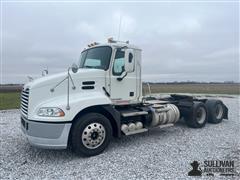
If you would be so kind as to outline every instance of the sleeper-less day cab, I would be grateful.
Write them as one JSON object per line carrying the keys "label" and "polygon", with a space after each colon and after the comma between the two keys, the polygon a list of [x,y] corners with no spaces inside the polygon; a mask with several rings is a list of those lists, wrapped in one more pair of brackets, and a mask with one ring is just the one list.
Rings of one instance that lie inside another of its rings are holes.
{"label": "sleeper-less day cab", "polygon": [[53,75],[48,75],[34,80],[24,85],[21,97],[21,127],[28,140],[32,145],[44,148],[48,148],[63,149],[68,147],[72,147],[73,151],[80,155],[89,156],[96,155],[102,152],[108,145],[112,136],[117,137],[145,132],[152,128],[173,126],[181,117],[185,120],[188,126],[195,128],[202,128],[207,122],[214,123],[219,123],[224,119],[228,119],[228,110],[222,101],[213,99],[197,99],[191,96],[181,95],[171,95],[165,98],[159,98],[147,97],[142,96],[141,59],[141,49],[126,42],[115,41],[109,38],[108,43],[104,44],[93,43],[83,50],[78,64],[74,65],[65,72]]}

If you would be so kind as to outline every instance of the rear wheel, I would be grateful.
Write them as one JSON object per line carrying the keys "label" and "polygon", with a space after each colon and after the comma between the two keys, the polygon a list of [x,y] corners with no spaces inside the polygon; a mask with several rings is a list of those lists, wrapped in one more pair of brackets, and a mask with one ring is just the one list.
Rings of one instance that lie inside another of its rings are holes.
{"label": "rear wheel", "polygon": [[185,119],[188,126],[194,128],[200,128],[204,127],[207,121],[207,110],[205,104],[201,102],[192,102],[194,103],[193,105],[192,114],[191,114],[187,117]]}
{"label": "rear wheel", "polygon": [[110,141],[112,134],[112,128],[110,123],[108,119],[104,116],[100,114],[94,113],[90,113],[80,117],[77,121],[73,126],[71,137],[73,151],[78,154],[84,156],[93,156],[99,154],[104,151],[104,150],[108,145]]}
{"label": "rear wheel", "polygon": [[224,114],[224,107],[222,101],[218,100],[210,99],[211,100],[207,100],[206,105],[208,112],[208,122],[217,124],[218,123],[222,122]]}

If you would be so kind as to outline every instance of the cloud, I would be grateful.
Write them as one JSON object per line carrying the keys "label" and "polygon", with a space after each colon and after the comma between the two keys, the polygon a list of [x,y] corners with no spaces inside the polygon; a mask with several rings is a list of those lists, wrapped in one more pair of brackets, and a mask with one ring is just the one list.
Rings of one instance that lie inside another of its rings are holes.
{"label": "cloud", "polygon": [[136,32],[137,25],[136,20],[125,12],[124,12],[116,11],[118,12],[114,12],[113,17],[114,26],[119,28],[120,25],[120,33],[128,34],[132,34],[132,33]]}
{"label": "cloud", "polygon": [[204,57],[209,59],[214,58],[214,59],[217,58],[227,57],[225,58],[233,56],[238,56],[239,58],[239,49],[235,48],[228,48],[226,49],[218,50],[210,53],[204,56]]}
{"label": "cloud", "polygon": [[73,62],[77,62],[81,51],[90,43],[95,41],[105,43],[108,37],[118,38],[120,18],[121,16],[120,40],[128,40],[142,49],[143,77],[145,77],[150,81],[164,81],[187,80],[211,81],[216,80],[222,81],[229,80],[239,81],[239,8],[233,3],[193,3],[190,2],[186,3],[76,3],[72,4],[50,3],[41,3],[41,5],[27,2],[24,6],[17,3],[4,3],[3,13],[4,17],[3,26],[3,83],[16,83],[23,82],[23,75],[40,74],[43,69],[49,67],[50,74],[63,71],[69,67]]}
{"label": "cloud", "polygon": [[186,34],[187,33],[193,33],[197,32],[201,30],[201,25],[200,21],[196,18],[178,18],[170,19],[162,18],[164,19],[160,19],[155,28],[156,28],[156,32],[161,35],[161,34],[166,35],[177,34],[182,33]]}
{"label": "cloud", "polygon": [[183,20],[182,25],[183,26],[179,26],[179,30],[187,32],[192,32],[199,31],[201,29],[201,25],[199,21],[199,20],[192,18],[187,18]]}
{"label": "cloud", "polygon": [[45,63],[49,61],[49,59],[40,57],[28,57],[23,60],[26,61],[26,62],[36,64],[36,63],[39,64]]}
{"label": "cloud", "polygon": [[79,23],[76,26],[76,30],[79,34],[80,33],[84,34],[92,38],[99,37],[98,35],[99,35],[98,31],[99,29],[92,24],[88,23],[90,22],[83,21]]}

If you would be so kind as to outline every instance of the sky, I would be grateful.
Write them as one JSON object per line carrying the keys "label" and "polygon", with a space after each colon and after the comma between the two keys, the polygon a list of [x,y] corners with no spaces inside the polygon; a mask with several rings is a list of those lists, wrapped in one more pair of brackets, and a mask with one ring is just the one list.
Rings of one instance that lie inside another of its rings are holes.
{"label": "sky", "polygon": [[232,2],[210,2],[148,3],[75,3],[46,3],[26,3],[8,2],[4,1],[2,5],[1,15],[2,21],[1,26],[2,34],[1,38],[2,44],[1,55],[2,53],[2,83],[24,83],[28,80],[26,76],[36,77],[40,77],[42,70],[48,68],[50,74],[65,71],[73,62],[77,63],[81,52],[89,43],[96,42],[105,43],[110,36],[118,39],[120,19],[121,19],[120,35],[119,39],[124,41],[129,40],[131,44],[136,45],[142,49],[143,80],[157,82],[190,81],[204,81],[208,82],[217,81],[239,81],[239,4]]}

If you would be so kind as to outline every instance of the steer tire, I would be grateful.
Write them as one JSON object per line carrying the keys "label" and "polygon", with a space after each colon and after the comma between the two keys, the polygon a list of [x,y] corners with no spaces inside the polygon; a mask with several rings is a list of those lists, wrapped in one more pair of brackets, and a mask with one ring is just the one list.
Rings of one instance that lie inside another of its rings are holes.
{"label": "steer tire", "polygon": [[71,132],[71,138],[72,150],[77,154],[81,156],[85,156],[87,157],[97,155],[103,152],[109,144],[110,140],[112,136],[112,129],[110,121],[104,116],[102,114],[94,113],[90,113],[80,117],[73,125]]}
{"label": "steer tire", "polygon": [[208,112],[208,122],[211,123],[216,124],[222,122],[224,114],[224,106],[222,101],[220,100],[219,100],[210,99],[206,101],[206,104],[205,102]]}
{"label": "steer tire", "polygon": [[196,101],[196,103],[194,100],[192,110],[192,114],[191,112],[187,117],[185,117],[186,122],[189,127],[196,128],[200,128],[204,127],[207,121],[207,109],[204,103]]}

